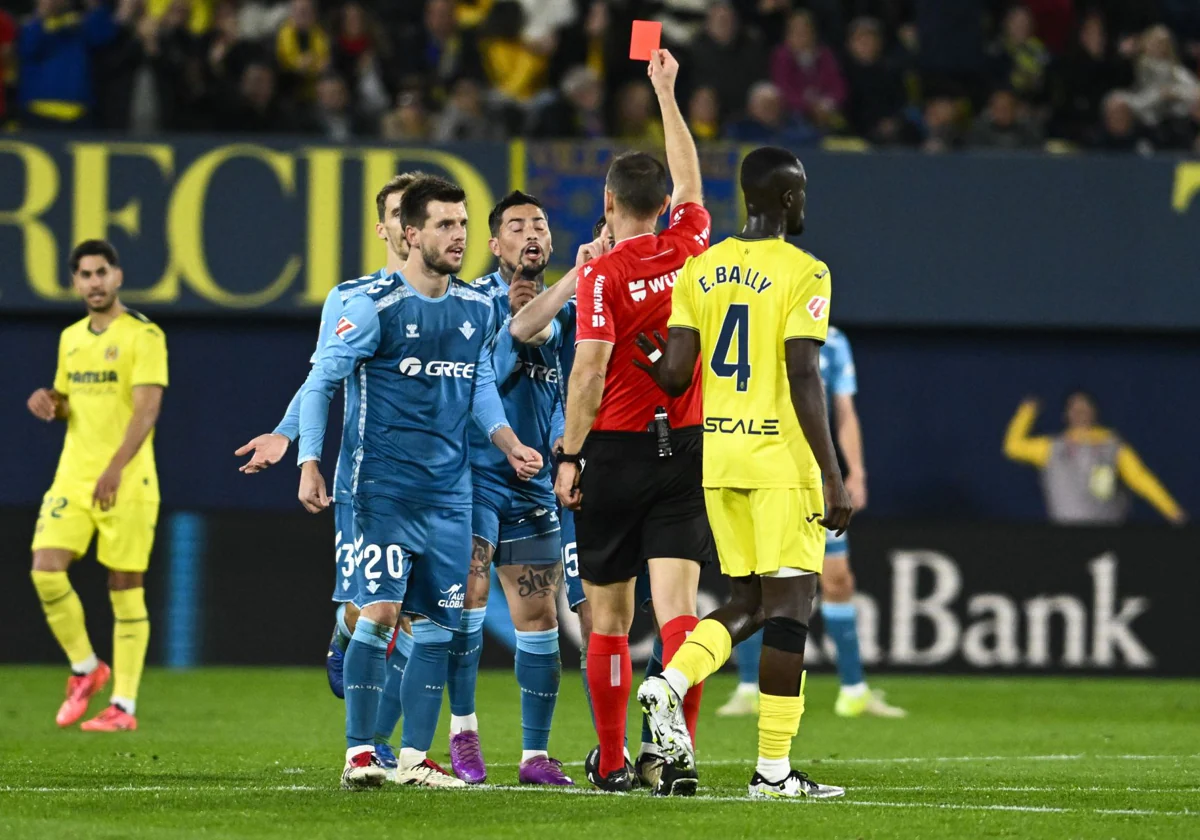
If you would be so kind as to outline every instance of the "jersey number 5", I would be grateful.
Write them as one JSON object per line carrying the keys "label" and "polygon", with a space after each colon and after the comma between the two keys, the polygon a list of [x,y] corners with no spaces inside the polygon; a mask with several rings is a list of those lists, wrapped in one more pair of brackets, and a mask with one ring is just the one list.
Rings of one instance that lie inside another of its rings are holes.
{"label": "jersey number 5", "polygon": [[[717,376],[725,378],[737,376],[736,391],[741,392],[747,391],[751,370],[749,348],[749,305],[742,303],[729,304],[710,362],[710,367]],[[736,360],[731,362],[728,357],[736,334],[737,343]]]}

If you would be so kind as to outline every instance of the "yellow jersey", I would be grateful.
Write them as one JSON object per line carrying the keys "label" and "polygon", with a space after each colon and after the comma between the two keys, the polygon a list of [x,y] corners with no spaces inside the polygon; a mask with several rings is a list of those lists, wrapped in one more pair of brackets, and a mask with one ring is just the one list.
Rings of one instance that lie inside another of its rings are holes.
{"label": "yellow jersey", "polygon": [[703,485],[709,488],[779,488],[820,486],[820,469],[798,422],[791,399],[785,359],[784,341],[797,338],[824,342],[828,331],[830,299],[830,272],[824,263],[780,238],[754,239],[731,237],[686,261],[674,286],[669,327],[693,329],[700,334],[704,430]]}
{"label": "yellow jersey", "polygon": [[[55,494],[90,500],[96,483],[123,441],[133,413],[133,388],[140,385],[168,386],[167,353],[164,332],[140,313],[127,310],[99,334],[92,332],[88,317],[63,330],[60,339],[54,390],[70,398],[67,430],[54,482]],[[152,431],[123,471],[119,495],[123,499],[158,502],[159,496]]]}

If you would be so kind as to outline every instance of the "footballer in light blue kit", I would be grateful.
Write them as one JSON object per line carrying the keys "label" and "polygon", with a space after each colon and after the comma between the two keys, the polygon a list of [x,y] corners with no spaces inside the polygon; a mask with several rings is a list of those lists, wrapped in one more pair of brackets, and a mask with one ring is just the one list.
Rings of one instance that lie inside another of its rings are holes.
{"label": "footballer in light blue kit", "polygon": [[546,213],[537,198],[516,190],[503,198],[489,214],[490,248],[498,258],[500,269],[475,281],[471,287],[489,299],[499,330],[492,355],[501,402],[518,438],[539,451],[545,466],[530,481],[522,481],[477,426],[470,434],[471,462],[474,490],[471,565],[463,624],[452,645],[448,693],[451,707],[450,750],[452,768],[459,779],[475,785],[487,779],[475,709],[475,693],[493,563],[515,628],[515,670],[521,698],[522,750],[518,780],[523,784],[572,785],[560,762],[548,756],[548,742],[561,673],[556,600],[561,580],[559,521],[551,479],[552,443],[563,435],[562,385],[558,354],[563,334],[556,328],[539,347],[515,342],[508,328],[509,318],[537,295],[553,247]]}
{"label": "footballer in light blue kit", "polygon": [[[330,688],[339,699],[343,697],[343,663],[358,611],[352,601],[353,571],[363,548],[354,519],[350,481],[353,462],[360,445],[358,378],[350,376],[342,382],[344,401],[342,436],[335,476],[333,501],[335,532],[335,578],[332,598],[339,606],[326,657],[326,669]],[[383,268],[369,275],[342,283],[329,292],[323,305],[317,345],[310,362],[315,364],[317,355],[340,319],[345,300],[353,293],[400,270],[408,256],[409,249],[400,220],[400,203],[404,190],[425,173],[408,172],[392,177],[374,196],[377,213],[376,236],[386,244],[387,261]],[[387,659],[388,673],[376,728],[378,758],[389,773],[396,772],[397,760],[388,742],[401,716],[400,685],[412,644],[406,621],[402,620],[396,634],[394,647]],[[253,453],[251,460],[240,470],[251,475],[276,464],[299,434],[299,408],[302,388],[293,397],[283,419],[272,433],[258,436],[237,451],[238,455]]]}
{"label": "footballer in light blue kit", "polygon": [[414,646],[400,686],[404,717],[397,783],[427,787],[458,787],[464,784],[428,759],[446,680],[452,632],[460,628],[471,540],[472,485],[469,463],[468,428],[477,422],[522,478],[531,478],[544,468],[538,451],[522,445],[507,421],[496,386],[490,355],[497,328],[491,300],[450,275],[461,267],[466,245],[467,220],[463,190],[445,179],[428,177],[413,182],[401,199],[401,219],[411,252],[403,270],[364,287],[344,302],[342,314],[320,351],[301,398],[299,460],[302,468],[300,502],[314,512],[329,505],[319,463],[329,403],[338,383],[350,375],[358,378],[360,444],[350,476],[356,522],[363,544],[350,589],[360,613],[345,659],[344,673],[347,714],[347,755],[341,783],[347,788],[376,787],[386,778],[375,752],[377,711],[385,680],[385,653],[401,609],[413,616]]}
{"label": "footballer in light blue kit", "polygon": [[[853,602],[854,580],[849,570],[848,537],[826,533],[824,571],[821,578],[822,612],[826,635],[834,641],[840,686],[834,713],[851,718],[867,715],[889,718],[903,717],[907,712],[887,703],[882,692],[870,690],[866,683],[859,648],[856,607]],[[839,329],[830,325],[826,341],[820,351],[820,368],[829,406],[834,416],[832,427],[847,467],[846,486],[856,510],[865,508],[866,490],[861,433],[854,401],[857,390],[857,376],[849,340]],[[762,644],[762,631],[737,646],[739,685],[728,702],[717,710],[719,717],[757,714],[759,662]]]}

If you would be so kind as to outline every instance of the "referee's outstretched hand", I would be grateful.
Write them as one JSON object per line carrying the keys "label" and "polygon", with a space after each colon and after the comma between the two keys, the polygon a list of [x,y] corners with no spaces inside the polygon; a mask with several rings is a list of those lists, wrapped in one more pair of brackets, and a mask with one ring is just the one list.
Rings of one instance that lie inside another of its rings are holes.
{"label": "referee's outstretched hand", "polygon": [[635,339],[635,344],[647,357],[648,363],[636,358],[632,360],[633,365],[644,371],[665,391],[662,380],[662,361],[665,355],[667,344],[666,340],[657,330],[653,332],[654,342],[644,333],[640,333]]}
{"label": "referee's outstretched hand", "polygon": [[826,477],[823,488],[825,507],[825,516],[818,522],[825,528],[835,532],[837,536],[841,536],[849,526],[853,513],[853,509],[849,494],[840,475],[833,477]]}

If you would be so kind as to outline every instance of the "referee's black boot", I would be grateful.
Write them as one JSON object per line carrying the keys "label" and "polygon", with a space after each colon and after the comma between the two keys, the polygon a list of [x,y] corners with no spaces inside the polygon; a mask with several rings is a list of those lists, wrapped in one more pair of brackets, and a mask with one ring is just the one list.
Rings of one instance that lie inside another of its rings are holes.
{"label": "referee's black boot", "polygon": [[599,769],[600,746],[596,746],[587,756],[585,760],[585,774],[588,780],[598,789],[606,792],[621,793],[630,792],[634,786],[627,766],[623,766],[605,776],[601,776]]}
{"label": "referee's black boot", "polygon": [[671,761],[666,761],[662,765],[658,783],[653,790],[653,794],[657,796],[680,796],[689,797],[695,795],[698,787],[698,776],[695,770],[678,770]]}

